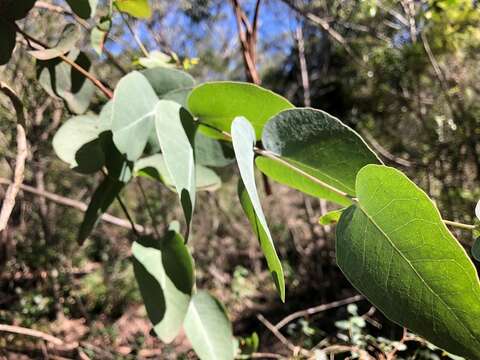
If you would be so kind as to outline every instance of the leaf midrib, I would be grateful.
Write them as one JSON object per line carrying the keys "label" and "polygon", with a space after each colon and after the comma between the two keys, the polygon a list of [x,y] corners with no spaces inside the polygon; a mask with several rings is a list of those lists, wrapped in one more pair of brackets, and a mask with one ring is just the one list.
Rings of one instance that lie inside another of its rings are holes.
{"label": "leaf midrib", "polygon": [[410,267],[414,272],[416,276],[420,279],[426,288],[436,297],[437,297],[444,306],[453,316],[463,329],[464,328],[468,332],[471,338],[476,343],[480,345],[480,340],[477,339],[469,327],[464,324],[464,322],[459,319],[455,311],[449,306],[445,302],[426,282],[411,262],[395,244],[390,238],[383,230],[374,220],[362,206],[360,201],[356,206],[363,212],[368,219],[381,233],[388,241],[394,250],[396,252],[405,260]]}
{"label": "leaf midrib", "polygon": [[210,353],[215,359],[217,358],[213,347],[208,340],[209,340],[208,333],[204,327],[202,321],[196,308],[196,306],[194,302],[191,303],[194,319],[195,317],[195,322],[197,322],[199,326],[201,332]]}

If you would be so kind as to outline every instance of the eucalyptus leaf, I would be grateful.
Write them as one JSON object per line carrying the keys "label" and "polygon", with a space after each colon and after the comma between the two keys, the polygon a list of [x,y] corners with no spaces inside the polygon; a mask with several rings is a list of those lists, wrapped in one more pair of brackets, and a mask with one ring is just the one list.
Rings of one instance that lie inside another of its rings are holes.
{"label": "eucalyptus leaf", "polygon": [[110,17],[106,16],[101,18],[98,24],[93,28],[92,28],[90,36],[90,40],[92,47],[97,54],[100,55],[103,53],[105,42],[112,25],[112,21]]}
{"label": "eucalyptus leaf", "polygon": [[[133,71],[120,80],[115,90],[113,99],[112,122],[113,141],[120,152],[127,155],[128,160],[133,161],[137,160],[143,153],[149,137],[154,130],[155,106],[158,102],[158,98],[148,80],[139,72]],[[132,101],[132,94],[139,98]]]}
{"label": "eucalyptus leaf", "polygon": [[172,62],[171,56],[160,51],[151,51],[148,57],[140,57],[137,62],[142,66],[146,68],[152,68],[161,67],[172,68],[176,67],[175,62]]}
{"label": "eucalyptus leaf", "polygon": [[80,17],[84,19],[88,19],[94,16],[95,14],[98,0],[66,0],[69,5],[74,13]]}
{"label": "eucalyptus leaf", "polygon": [[476,206],[475,209],[475,214],[478,220],[480,220],[480,201],[478,201]]}
{"label": "eucalyptus leaf", "polygon": [[155,111],[155,126],[156,132],[161,148],[166,167],[179,196],[187,224],[187,240],[189,233],[195,204],[196,184],[194,150],[194,136],[196,129],[191,115],[177,103],[167,100],[160,100],[157,105]]}
{"label": "eucalyptus leaf", "polygon": [[[172,190],[176,191],[175,186],[166,165],[162,154],[156,154],[137,160],[135,163],[134,171],[137,176],[143,176],[154,179],[163,183]],[[196,191],[212,191],[218,189],[221,185],[221,180],[214,171],[204,166],[196,165]]]}
{"label": "eucalyptus leaf", "polygon": [[[77,70],[73,68],[68,64],[57,58],[49,60],[37,60],[36,64],[37,70],[37,77],[40,84],[49,95],[53,97],[63,99],[72,113],[81,114],[87,110],[95,90],[94,85],[89,81]],[[73,49],[66,57],[72,61],[89,72],[91,63],[88,57],[77,49]]]}
{"label": "eucalyptus leaf", "polygon": [[93,173],[101,169],[105,162],[105,156],[99,139],[99,135],[102,130],[99,124],[97,116],[78,116],[70,119],[61,126],[56,133],[53,139],[53,147],[58,157],[69,164],[71,168],[81,173]]}
{"label": "eucalyptus leaf", "polygon": [[[381,161],[356,132],[344,124],[338,119],[322,111],[309,108],[300,108],[284,111],[270,119],[265,126],[262,138],[263,146],[269,151],[282,158],[295,167],[334,188],[353,196],[355,195],[355,181],[357,173],[362,167],[368,164],[381,164]],[[307,187],[300,173],[285,165],[275,164],[276,169],[268,169],[272,162],[264,161],[263,170],[275,180],[286,183],[302,191]],[[318,196],[337,202],[328,187],[318,192]],[[323,186],[321,184],[317,184],[318,189]],[[294,180],[298,178],[299,184]],[[346,205],[344,200],[342,205]]]}
{"label": "eucalyptus leaf", "polygon": [[385,166],[367,165],[359,171],[356,182],[358,202],[343,212],[337,227],[336,241],[337,263],[351,283],[391,320],[409,329],[449,352],[472,360],[480,358],[480,286],[477,272],[465,251],[445,226],[438,210],[428,196],[401,172]]}
{"label": "eucalyptus leaf", "polygon": [[215,298],[203,291],[199,291],[192,299],[184,323],[184,330],[196,353],[201,360],[234,360],[234,341],[231,324],[222,304]]}
{"label": "eucalyptus leaf", "polygon": [[194,273],[193,260],[187,248],[181,235],[170,229],[164,238],[160,240],[149,237],[142,237],[136,240],[132,246],[133,262],[135,277],[138,285],[149,317],[154,326],[154,331],[161,340],[167,343],[171,342],[178,334],[183,324],[188,309],[194,286]]}
{"label": "eucalyptus leaf", "polygon": [[[188,99],[188,108],[193,115],[199,118],[201,122],[208,125],[223,131],[229,132],[233,121],[238,116],[242,116],[248,119],[252,124],[255,130],[257,140],[261,138],[262,131],[263,127],[267,120],[281,111],[287,109],[294,107],[289,101],[273,92],[253,84],[237,82],[208,82],[195,87],[192,91]],[[221,137],[219,133],[204,126],[200,128],[205,133],[218,138]]]}
{"label": "eucalyptus leaf", "polygon": [[67,53],[74,48],[76,44],[81,37],[78,27],[74,24],[70,23],[65,26],[60,38],[55,47],[50,48],[42,50],[35,50],[29,51],[29,54],[37,59],[42,60],[49,60],[58,57]]}
{"label": "eucalyptus leaf", "polygon": [[243,117],[238,117],[233,121],[231,132],[233,145],[241,178],[238,188],[238,192],[241,204],[258,238],[276,287],[280,295],[281,300],[285,302],[285,284],[282,266],[275,249],[273,241],[264,215],[255,183],[254,164],[254,153],[253,149],[255,142],[255,133],[251,124]]}
{"label": "eucalyptus leaf", "polygon": [[80,227],[77,240],[81,246],[89,236],[96,226],[102,214],[106,212],[117,196],[124,187],[124,183],[115,178],[107,175],[95,191],[91,199],[84,216],[84,219]]}
{"label": "eucalyptus leaf", "polygon": [[114,3],[118,10],[125,13],[137,18],[146,19],[150,18],[152,14],[152,11],[148,2],[148,0],[115,0]]}
{"label": "eucalyptus leaf", "polygon": [[203,135],[201,132],[197,131],[195,135],[195,159],[198,164],[215,167],[223,167],[229,165],[235,161],[234,153],[230,143],[213,139]]}
{"label": "eucalyptus leaf", "polygon": [[183,71],[161,67],[154,67],[140,71],[141,74],[147,78],[159,98],[161,99],[168,95],[170,92],[182,89],[191,89],[195,83],[193,77]]}

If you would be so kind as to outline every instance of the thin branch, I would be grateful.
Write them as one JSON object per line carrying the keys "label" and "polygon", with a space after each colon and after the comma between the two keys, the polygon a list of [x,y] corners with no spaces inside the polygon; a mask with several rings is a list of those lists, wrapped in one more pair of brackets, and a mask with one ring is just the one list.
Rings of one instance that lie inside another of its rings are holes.
{"label": "thin branch", "polygon": [[310,356],[313,354],[307,350],[293,344],[282,334],[281,334],[279,330],[263,316],[259,314],[258,313],[257,318],[277,339],[296,355],[300,353],[301,354],[305,356]]}
{"label": "thin branch", "polygon": [[283,2],[293,10],[300,15],[308,20],[314,24],[319,26],[331,36],[335,40],[344,47],[348,54],[352,54],[353,52],[344,37],[330,26],[329,22],[310,12],[306,11],[302,9],[296,4],[294,0],[280,0]]}
{"label": "thin branch", "polygon": [[[45,191],[42,191],[34,187],[23,184],[20,187],[21,190],[44,198],[53,202],[79,210],[85,212],[88,206],[85,203]],[[132,226],[130,222],[124,219],[116,217],[112,215],[106,213],[101,216],[101,218],[103,221],[128,229],[132,229]],[[148,231],[146,228],[138,224],[133,224],[139,231],[143,233]],[[0,178],[0,184],[8,185],[12,183],[10,180],[4,178]]]}
{"label": "thin branch", "polygon": [[64,342],[60,339],[46,333],[40,331],[17,326],[10,325],[0,324],[0,332],[6,332],[23,335],[29,336],[41,339],[56,345],[64,345]]}
{"label": "thin branch", "polygon": [[24,127],[25,125],[25,120],[23,110],[23,105],[21,101],[13,90],[2,82],[0,82],[0,91],[9,97],[14,107],[17,118],[17,133],[16,137],[17,147],[17,152],[13,180],[8,187],[0,212],[0,232],[6,228],[9,219],[15,205],[15,200],[18,193],[23,182],[24,176],[25,164],[28,153],[28,149],[26,135]]}
{"label": "thin branch", "polygon": [[[127,19],[125,14],[121,11],[119,9],[119,12],[123,21],[127,27],[144,56],[147,57],[149,56],[149,52],[143,44],[138,35],[133,29],[129,23]],[[118,9],[117,5],[114,6]]]}
{"label": "thin branch", "polygon": [[448,220],[443,220],[443,222],[445,225],[454,227],[467,230],[474,230],[478,227],[475,225],[466,224],[462,223]]}
{"label": "thin branch", "polygon": [[138,177],[136,183],[139,189],[141,194],[147,211],[151,219],[152,223],[153,230],[158,239],[162,238],[161,237],[159,232],[157,228],[157,223],[152,209],[151,208],[143,186],[139,178]]}
{"label": "thin branch", "polygon": [[[79,65],[64,55],[60,55],[59,58],[66,63],[67,63],[79,72],[88,79],[100,90],[110,99],[113,98],[113,92],[109,89],[98,79],[92,74],[87,71]],[[43,50],[48,49],[48,46],[39,40],[36,39],[26,33],[17,25],[16,29],[27,41],[32,47],[39,50]]]}
{"label": "thin branch", "polygon": [[279,330],[289,323],[298,318],[305,317],[321,312],[331,309],[339,307],[356,302],[366,299],[361,295],[357,295],[352,297],[341,300],[336,301],[326,304],[324,304],[299,311],[293,313],[287,316],[277,323],[275,326],[276,329]]}

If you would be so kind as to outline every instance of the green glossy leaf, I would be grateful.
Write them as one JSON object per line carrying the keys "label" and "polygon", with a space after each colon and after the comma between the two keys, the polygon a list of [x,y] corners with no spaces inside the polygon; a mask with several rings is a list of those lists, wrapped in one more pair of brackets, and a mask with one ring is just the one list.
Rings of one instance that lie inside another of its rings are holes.
{"label": "green glossy leaf", "polygon": [[167,100],[160,100],[156,107],[155,127],[157,136],[161,147],[165,164],[178,193],[186,220],[187,226],[187,239],[188,237],[195,204],[196,181],[193,145],[195,130],[195,126],[191,115],[177,103]]}
{"label": "green glossy leaf", "polygon": [[96,9],[98,0],[66,0],[69,5],[74,13],[80,17],[84,19],[92,18],[95,14]]}
{"label": "green glossy leaf", "polygon": [[208,166],[217,167],[223,167],[229,165],[235,161],[234,153],[230,143],[225,142],[216,140],[205,136],[198,131],[195,135],[195,158],[197,163]]}
{"label": "green glossy leaf", "polygon": [[[309,108],[300,108],[284,111],[269,120],[264,129],[262,140],[264,147],[275,154],[280,156],[288,162],[303,171],[327,184],[352,196],[355,196],[355,181],[358,171],[367,164],[380,164],[381,162],[376,155],[356,132],[344,124],[338,119],[322,111]],[[277,175],[280,180],[287,178],[297,189],[303,190],[304,184],[295,185],[294,177],[300,178],[299,173],[282,164],[283,171],[278,169],[269,171],[275,181]],[[324,195],[327,199],[335,201],[328,195]],[[265,172],[269,170],[264,166]]]}
{"label": "green glossy leaf", "polygon": [[114,3],[118,10],[122,12],[127,13],[132,16],[138,18],[147,19],[151,17],[152,13],[148,0],[115,0]]}
{"label": "green glossy leaf", "polygon": [[81,246],[85,240],[86,240],[96,226],[102,214],[106,212],[124,186],[124,183],[110,176],[107,176],[95,191],[89,204],[79,231],[77,240]]}
{"label": "green glossy leaf", "polygon": [[0,37],[0,65],[6,64],[10,59],[16,44],[16,33],[14,25],[12,23],[0,21],[0,34],[2,34]]}
{"label": "green glossy leaf", "polygon": [[58,157],[69,164],[71,168],[79,172],[87,174],[95,172],[101,169],[105,162],[105,158],[99,137],[101,128],[97,117],[91,116],[78,116],[70,119],[61,126],[56,133],[53,139],[53,147]]}
{"label": "green glossy leaf", "polygon": [[[135,162],[134,172],[139,176],[145,176],[160,181],[172,190],[176,191],[175,186],[166,165],[162,154],[155,154],[148,157],[140,159]],[[197,164],[196,169],[196,191],[212,191],[218,189],[221,185],[221,180],[214,171],[206,167]]]}
{"label": "green glossy leaf", "polygon": [[254,165],[254,154],[253,147],[255,143],[255,133],[251,124],[244,117],[238,117],[233,121],[231,132],[233,145],[241,178],[238,187],[238,192],[241,204],[252,227],[258,238],[276,287],[280,295],[281,300],[285,302],[285,286],[282,266],[275,249],[273,241],[261,205],[255,182]]}
{"label": "green glossy leaf", "polygon": [[134,271],[137,282],[149,317],[154,326],[154,331],[161,340],[167,343],[171,342],[178,334],[183,324],[188,309],[194,286],[194,273],[193,260],[185,244],[182,236],[173,230],[169,230],[163,239],[159,240],[149,237],[143,237],[134,242],[132,248]]}
{"label": "green glossy leaf", "polygon": [[362,293],[391,320],[410,329],[447,351],[473,360],[480,358],[480,286],[477,272],[464,250],[445,226],[438,210],[427,195],[398,170],[384,166],[367,165],[358,173],[356,184],[358,203],[344,211],[337,226],[336,243],[337,263],[350,281]]}
{"label": "green glossy leaf", "polygon": [[57,43],[54,47],[42,50],[35,50],[29,51],[29,54],[37,59],[42,60],[49,60],[58,57],[67,53],[74,48],[76,44],[81,37],[81,34],[78,28],[75,24],[69,23],[65,27]]}
{"label": "green glossy leaf", "polygon": [[[229,132],[234,118],[238,116],[243,116],[251,122],[255,130],[257,141],[261,136],[263,127],[267,120],[281,111],[286,109],[293,108],[293,105],[283,97],[263,88],[253,84],[237,82],[209,82],[195,87],[188,98],[188,108],[193,115],[199,118],[202,123],[212,126],[223,131]],[[218,138],[220,134],[206,127],[202,127],[202,131]]]}
{"label": "green glossy leaf", "polygon": [[[45,61],[37,60],[37,77],[41,85],[48,94],[53,97],[63,99],[72,113],[81,114],[87,110],[95,90],[94,85],[89,81],[79,72],[66,63],[57,58]],[[67,57],[89,72],[91,65],[90,59],[84,53],[74,48]]]}
{"label": "green glossy leaf", "polygon": [[[113,141],[120,152],[126,155],[129,160],[135,161],[142,155],[150,135],[154,130],[155,105],[157,104],[158,99],[149,82],[140,72],[133,71],[120,80],[115,90],[113,100],[112,128],[113,136]],[[138,96],[138,100],[132,101],[132,96]]]}
{"label": "green glossy leaf", "polygon": [[334,224],[338,222],[342,214],[345,209],[338,209],[340,210],[336,210],[330,211],[323,215],[319,218],[319,224],[324,225],[330,225]]}
{"label": "green glossy leaf", "polygon": [[206,292],[200,291],[192,298],[185,320],[184,325],[185,332],[192,345],[196,353],[201,360],[227,360],[234,359],[234,340],[232,332],[232,327],[227,315],[222,305],[219,301]]}
{"label": "green glossy leaf", "polygon": [[[267,176],[276,181],[314,197],[325,199],[343,206],[347,206],[351,204],[351,200],[334,192],[327,188],[319,185],[318,183],[309,178],[302,175],[276,160],[262,156],[260,156],[255,159],[255,163],[258,169]],[[301,168],[301,165],[296,167]]]}

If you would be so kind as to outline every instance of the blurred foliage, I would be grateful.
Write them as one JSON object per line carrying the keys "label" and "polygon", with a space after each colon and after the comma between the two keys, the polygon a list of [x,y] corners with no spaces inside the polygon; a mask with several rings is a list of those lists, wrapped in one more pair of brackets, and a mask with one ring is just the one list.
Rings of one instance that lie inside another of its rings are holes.
{"label": "blurred foliage", "polygon": [[[341,118],[365,137],[386,162],[404,170],[440,204],[444,218],[473,223],[475,202],[480,196],[480,75],[478,68],[480,53],[479,3],[471,0],[423,0],[419,1],[363,0],[264,0],[261,7],[258,44],[259,68],[264,86],[278,92],[300,107],[305,101],[296,29],[302,27],[311,105]],[[94,347],[84,349],[93,358],[192,358],[187,343],[180,341],[178,354],[152,337],[134,280],[129,258],[130,235],[126,230],[103,223],[82,249],[74,241],[82,217],[78,211],[24,192],[15,208],[9,229],[0,235],[0,322],[42,329],[50,333],[88,342]],[[318,225],[318,217],[325,212],[325,204],[272,183],[274,196],[265,197],[265,211],[282,258],[288,285],[286,305],[279,304],[255,240],[235,199],[234,165],[220,172],[225,186],[216,193],[200,194],[191,244],[198,268],[198,286],[211,289],[232,310],[231,317],[245,355],[252,351],[277,352],[288,356],[292,353],[259,323],[254,315],[260,312],[276,321],[297,310],[346,297],[354,292],[335,265],[332,230]],[[215,0],[152,1],[153,16],[144,22],[128,19],[148,49],[176,55],[199,81],[217,79],[244,80],[244,71],[230,2]],[[86,203],[96,181],[73,173],[54,156],[50,140],[58,127],[71,115],[64,103],[47,95],[36,80],[35,65],[20,43],[8,65],[0,67],[0,78],[15,88],[27,106],[29,155],[25,184]],[[442,353],[417,339],[401,344],[402,331],[362,302],[358,307],[340,308],[292,322],[281,331],[295,344],[317,349],[321,360],[323,349],[336,345],[346,346],[346,353],[338,353],[334,359],[354,358],[366,350],[372,357],[396,350],[399,359],[443,359]],[[84,28],[82,50],[89,56],[95,74],[113,89],[124,72],[141,67],[136,60],[144,57],[119,16],[115,17],[101,57],[89,46],[89,32]],[[27,32],[52,45],[70,17],[37,6],[18,24]],[[6,160],[0,161],[0,178],[10,177],[14,155],[11,108],[6,99],[0,96],[0,152]],[[156,219],[164,225],[182,210],[175,207],[175,195],[153,183],[144,182],[146,193],[159,200],[150,204]],[[149,225],[149,217],[134,191],[125,195],[129,207],[136,210],[136,222]],[[25,342],[21,337],[0,337],[0,356],[6,350],[16,354]],[[306,13],[323,18],[345,41],[346,46],[333,39],[324,28],[307,19]],[[90,110],[95,113],[107,99],[96,91]],[[469,248],[473,239],[459,231],[458,238]],[[98,7],[97,19],[107,14],[105,6]],[[244,1],[249,13],[256,2]],[[122,216],[116,205],[111,214]],[[81,318],[82,325],[68,325]],[[6,187],[0,186],[0,199]]]}

